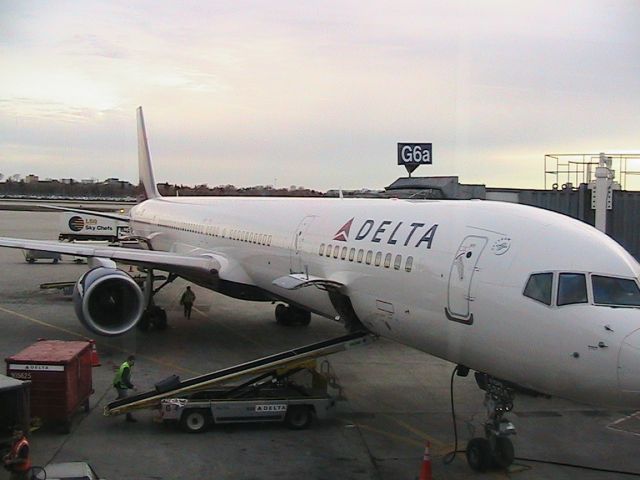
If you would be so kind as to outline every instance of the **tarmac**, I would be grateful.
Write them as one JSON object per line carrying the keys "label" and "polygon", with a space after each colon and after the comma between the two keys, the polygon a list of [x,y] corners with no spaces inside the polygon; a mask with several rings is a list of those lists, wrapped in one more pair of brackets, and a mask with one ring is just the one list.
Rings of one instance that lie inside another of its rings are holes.
{"label": "tarmac", "polygon": [[[42,282],[76,280],[88,267],[74,264],[69,256],[55,266],[48,259],[27,265],[20,250],[0,249],[0,355],[6,359],[41,338],[67,340],[95,338],[102,366],[93,368],[93,389],[90,413],[77,412],[68,436],[46,424],[31,435],[33,465],[80,460],[89,462],[104,479],[370,479],[389,480],[418,478],[426,442],[430,442],[434,479],[627,479],[632,475],[560,465],[568,464],[640,474],[640,419],[631,411],[607,411],[558,399],[517,397],[514,411],[509,416],[519,432],[513,438],[517,460],[508,471],[472,472],[462,452],[447,466],[442,458],[455,448],[450,401],[452,364],[407,347],[383,340],[325,358],[342,386],[345,399],[338,402],[334,418],[315,422],[309,430],[293,431],[280,424],[251,424],[219,426],[200,434],[187,434],[172,426],[156,423],[154,410],[135,412],[138,423],[126,423],[123,417],[104,417],[102,408],[116,396],[111,385],[115,369],[131,352],[138,356],[132,379],[140,392],[152,388],[155,383],[174,373],[186,378],[343,334],[343,326],[315,315],[308,327],[282,327],[275,322],[273,304],[237,301],[195,286],[196,301],[191,320],[184,319],[178,299],[187,282],[178,280],[161,291],[155,302],[167,310],[170,328],[163,332],[134,330],[118,338],[93,337],[78,323],[71,300],[58,291],[38,289]],[[454,378],[454,394],[460,451],[471,437],[481,435],[486,414],[482,394],[471,376]],[[0,214],[0,236],[42,239],[57,239],[59,213],[2,210]]]}

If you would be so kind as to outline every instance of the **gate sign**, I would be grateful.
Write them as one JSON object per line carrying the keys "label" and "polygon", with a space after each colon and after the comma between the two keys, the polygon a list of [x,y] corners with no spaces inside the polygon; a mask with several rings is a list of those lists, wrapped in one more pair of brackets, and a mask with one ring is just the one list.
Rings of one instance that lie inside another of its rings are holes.
{"label": "gate sign", "polygon": [[404,165],[410,175],[418,166],[423,165],[432,164],[432,143],[397,143],[398,165]]}

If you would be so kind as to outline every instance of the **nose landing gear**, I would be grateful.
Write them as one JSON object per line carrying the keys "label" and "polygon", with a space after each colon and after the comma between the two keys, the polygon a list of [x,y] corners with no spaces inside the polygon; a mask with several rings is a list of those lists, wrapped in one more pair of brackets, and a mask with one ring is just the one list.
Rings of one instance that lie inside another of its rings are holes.
{"label": "nose landing gear", "polygon": [[485,434],[484,438],[479,437],[471,439],[467,444],[466,455],[469,466],[476,471],[483,472],[493,467],[506,468],[511,465],[514,459],[514,448],[509,436],[516,433],[515,426],[503,415],[513,409],[514,390],[497,379],[481,373],[475,373],[478,386],[486,392],[484,403],[487,409],[488,418],[484,425]]}

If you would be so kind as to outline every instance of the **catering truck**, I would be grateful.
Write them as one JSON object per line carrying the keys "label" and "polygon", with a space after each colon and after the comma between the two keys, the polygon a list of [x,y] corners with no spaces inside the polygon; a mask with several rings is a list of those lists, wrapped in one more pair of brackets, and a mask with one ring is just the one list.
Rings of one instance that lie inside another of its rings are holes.
{"label": "catering truck", "polygon": [[102,240],[112,242],[116,242],[130,235],[129,225],[125,222],[87,214],[83,214],[71,212],[62,212],[60,218],[60,229],[59,240],[63,241],[86,240]]}

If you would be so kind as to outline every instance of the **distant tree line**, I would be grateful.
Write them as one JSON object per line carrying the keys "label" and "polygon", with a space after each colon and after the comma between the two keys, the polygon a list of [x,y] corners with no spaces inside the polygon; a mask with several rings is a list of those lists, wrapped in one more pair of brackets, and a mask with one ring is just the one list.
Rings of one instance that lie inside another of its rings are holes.
{"label": "distant tree line", "polygon": [[162,195],[169,196],[277,196],[300,197],[314,197],[323,196],[322,192],[301,187],[277,188],[270,186],[237,187],[233,185],[222,185],[213,187],[203,184],[194,186],[176,185],[164,183],[158,185],[159,191]]}
{"label": "distant tree line", "polygon": [[[140,188],[125,181],[110,181],[90,183],[71,181],[62,182],[57,180],[34,181],[28,182],[15,175],[0,183],[0,197],[44,197],[112,199],[134,199],[142,192]],[[301,187],[279,188],[268,186],[238,187],[231,185],[225,185],[210,187],[206,184],[192,186],[163,183],[158,185],[159,191],[162,195],[169,196],[269,196],[310,197],[324,196],[322,192]]]}
{"label": "distant tree line", "polygon": [[94,198],[133,198],[135,194],[135,187],[128,182],[108,183],[92,183],[70,182],[69,183],[52,180],[33,182],[25,182],[24,180],[14,181],[8,179],[4,182],[0,182],[0,196],[7,197],[44,197],[51,196],[67,198],[85,197]]}

